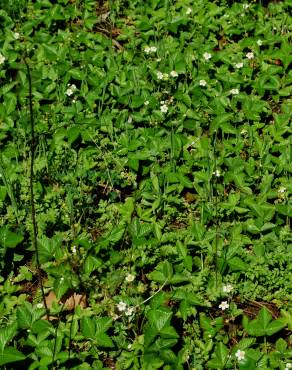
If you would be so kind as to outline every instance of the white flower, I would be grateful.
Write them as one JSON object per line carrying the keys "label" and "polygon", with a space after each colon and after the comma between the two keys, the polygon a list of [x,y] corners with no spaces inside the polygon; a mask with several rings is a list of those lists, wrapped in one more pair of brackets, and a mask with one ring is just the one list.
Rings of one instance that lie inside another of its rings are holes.
{"label": "white flower", "polygon": [[216,169],[216,171],[212,173],[217,177],[220,177],[221,175],[220,170]]}
{"label": "white flower", "polygon": [[230,284],[226,284],[228,285],[224,285],[222,289],[224,293],[229,293],[233,290],[233,286]]}
{"label": "white flower", "polygon": [[68,87],[65,93],[68,97],[69,96],[73,95],[73,94],[77,88],[75,84],[69,85],[71,84],[67,84],[67,88]]}
{"label": "white flower", "polygon": [[237,89],[231,89],[230,92],[230,94],[234,95],[238,95],[239,94],[239,90]]}
{"label": "white flower", "polygon": [[20,37],[20,33],[16,32],[14,34],[13,32],[13,36],[15,39],[19,39]]}
{"label": "white flower", "polygon": [[126,311],[126,313],[125,311],[126,316],[132,316],[135,310],[135,308],[133,307],[129,307]]}
{"label": "white flower", "polygon": [[210,53],[206,52],[203,54],[204,59],[207,60],[208,60],[212,57]]}
{"label": "white flower", "polygon": [[71,88],[68,88],[65,93],[67,96],[71,96],[74,92]]}
{"label": "white flower", "polygon": [[248,52],[246,55],[247,58],[249,59],[253,59],[254,57],[254,56],[253,52]]}
{"label": "white flower", "polygon": [[174,77],[178,77],[178,73],[174,70],[170,72],[170,76],[176,78]]}
{"label": "white flower", "polygon": [[285,369],[286,370],[288,370],[292,368],[292,364],[291,363],[287,363]]}
{"label": "white flower", "polygon": [[64,281],[64,277],[61,277],[60,281],[63,282]]}
{"label": "white flower", "polygon": [[188,15],[192,13],[192,9],[189,7],[188,9],[187,7],[186,14],[187,15]]}
{"label": "white flower", "polygon": [[135,275],[131,274],[128,274],[125,279],[127,282],[133,282],[135,279]]}
{"label": "white flower", "polygon": [[75,254],[76,254],[77,250],[77,247],[74,245],[72,248],[72,253]]}
{"label": "white flower", "polygon": [[160,109],[162,113],[167,113],[168,109],[167,105],[166,104],[162,104],[164,105],[161,105]]}
{"label": "white flower", "polygon": [[200,80],[199,83],[200,86],[206,86],[207,84],[208,83],[204,80]]}
{"label": "white flower", "polygon": [[165,104],[165,101],[160,101],[160,104],[163,105]]}
{"label": "white flower", "polygon": [[157,74],[157,78],[160,80],[162,80],[164,76],[162,72],[158,71]]}
{"label": "white flower", "polygon": [[0,65],[3,64],[4,64],[6,58],[0,53]]}
{"label": "white flower", "polygon": [[147,99],[144,103],[145,106],[148,106],[149,105],[149,101]]}
{"label": "white flower", "polygon": [[281,186],[278,190],[278,193],[282,193],[281,194],[285,193],[287,189],[285,187]]}
{"label": "white flower", "polygon": [[36,303],[36,308],[40,308],[38,309],[43,308],[43,303],[38,303],[37,305]]}
{"label": "white flower", "polygon": [[257,40],[257,44],[258,46],[262,46],[263,43],[262,40],[258,39],[260,40]]}
{"label": "white flower", "polygon": [[238,351],[235,353],[235,357],[236,357],[238,361],[244,360],[245,356],[245,351],[240,350],[236,350]]}
{"label": "white flower", "polygon": [[243,4],[243,9],[245,9],[245,10],[249,8],[250,6],[250,4]]}
{"label": "white flower", "polygon": [[118,311],[122,312],[126,310],[127,308],[127,304],[121,301],[117,304],[117,307]]}
{"label": "white flower", "polygon": [[219,304],[219,308],[223,311],[229,308],[229,303],[228,305],[227,301],[222,301],[220,305]]}
{"label": "white flower", "polygon": [[157,58],[156,61],[159,62],[161,61],[161,58]]}
{"label": "white flower", "polygon": [[154,53],[158,50],[157,49],[155,46],[148,47],[148,46],[144,48],[144,52],[147,54]]}
{"label": "white flower", "polygon": [[242,63],[244,62],[240,62],[235,64],[235,68],[239,69],[243,67],[244,64]]}

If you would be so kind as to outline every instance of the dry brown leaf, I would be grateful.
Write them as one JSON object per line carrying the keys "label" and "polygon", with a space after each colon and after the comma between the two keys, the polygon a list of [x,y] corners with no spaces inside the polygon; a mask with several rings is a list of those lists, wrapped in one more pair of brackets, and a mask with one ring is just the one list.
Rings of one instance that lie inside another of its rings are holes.
{"label": "dry brown leaf", "polygon": [[68,296],[66,296],[59,301],[58,300],[54,292],[50,290],[50,292],[46,298],[46,302],[48,309],[52,308],[53,304],[53,302],[64,304],[64,309],[70,311],[74,309],[78,305],[83,308],[87,307],[87,303],[86,296],[82,294],[73,293]]}

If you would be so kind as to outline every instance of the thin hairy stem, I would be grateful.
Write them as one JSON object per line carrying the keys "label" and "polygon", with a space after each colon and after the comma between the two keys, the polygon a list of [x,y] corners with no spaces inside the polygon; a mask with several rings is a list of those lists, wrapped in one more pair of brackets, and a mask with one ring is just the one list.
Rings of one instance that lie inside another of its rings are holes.
{"label": "thin hairy stem", "polygon": [[29,178],[30,190],[31,214],[32,226],[33,227],[32,234],[32,245],[35,252],[37,268],[39,282],[41,290],[42,298],[43,302],[46,312],[47,319],[49,320],[49,312],[46,301],[45,296],[44,289],[41,272],[39,253],[37,238],[37,226],[35,205],[34,188],[33,189],[34,177],[34,161],[36,144],[35,127],[34,116],[33,112],[32,89],[32,82],[29,64],[28,63],[25,56],[24,60],[27,70],[27,74],[29,86],[29,103],[30,119],[31,133],[30,154],[31,158],[30,163],[30,174]]}

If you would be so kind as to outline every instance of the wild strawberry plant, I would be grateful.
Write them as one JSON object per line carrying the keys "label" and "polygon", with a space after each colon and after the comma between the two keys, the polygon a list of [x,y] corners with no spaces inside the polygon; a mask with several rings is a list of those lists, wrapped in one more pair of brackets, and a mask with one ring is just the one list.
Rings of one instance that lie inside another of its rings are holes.
{"label": "wild strawberry plant", "polygon": [[0,235],[0,366],[4,369],[190,369],[291,369],[291,311],[289,307],[291,271],[291,124],[291,24],[289,0],[253,2],[166,0],[136,1],[19,0],[0,4],[0,212],[1,216]]}

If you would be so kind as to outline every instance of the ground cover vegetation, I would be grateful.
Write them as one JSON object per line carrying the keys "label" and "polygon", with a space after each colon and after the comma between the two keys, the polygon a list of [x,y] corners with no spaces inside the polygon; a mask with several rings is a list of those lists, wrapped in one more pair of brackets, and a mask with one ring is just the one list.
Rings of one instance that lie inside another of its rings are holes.
{"label": "ground cover vegetation", "polygon": [[0,10],[0,313],[0,369],[161,369],[165,370],[202,369],[291,369],[290,331],[292,323],[289,301],[291,297],[291,190],[291,91],[292,73],[290,0],[252,2],[192,0],[107,1],[77,0],[2,0]]}

